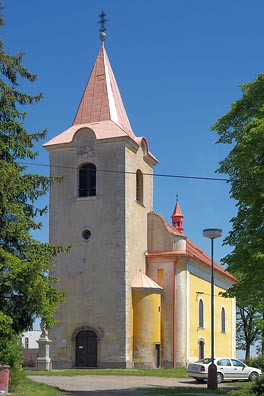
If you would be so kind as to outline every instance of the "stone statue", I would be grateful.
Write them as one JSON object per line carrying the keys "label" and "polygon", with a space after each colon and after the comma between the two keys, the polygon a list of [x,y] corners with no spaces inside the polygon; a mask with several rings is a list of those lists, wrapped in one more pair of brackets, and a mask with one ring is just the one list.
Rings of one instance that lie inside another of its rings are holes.
{"label": "stone statue", "polygon": [[48,338],[48,332],[46,328],[46,325],[44,321],[41,321],[40,326],[42,332],[40,337],[43,338]]}

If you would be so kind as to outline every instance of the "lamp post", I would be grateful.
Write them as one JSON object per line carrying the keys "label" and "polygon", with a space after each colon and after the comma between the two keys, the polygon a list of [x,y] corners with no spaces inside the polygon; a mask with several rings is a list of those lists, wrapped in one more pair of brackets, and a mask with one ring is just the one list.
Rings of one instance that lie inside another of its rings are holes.
{"label": "lamp post", "polygon": [[211,363],[208,368],[208,374],[207,389],[217,389],[217,368],[214,362],[214,262],[213,257],[214,249],[213,251],[214,243],[214,239],[218,238],[222,236],[222,229],[215,229],[212,228],[208,229],[203,229],[203,236],[207,238],[211,239]]}

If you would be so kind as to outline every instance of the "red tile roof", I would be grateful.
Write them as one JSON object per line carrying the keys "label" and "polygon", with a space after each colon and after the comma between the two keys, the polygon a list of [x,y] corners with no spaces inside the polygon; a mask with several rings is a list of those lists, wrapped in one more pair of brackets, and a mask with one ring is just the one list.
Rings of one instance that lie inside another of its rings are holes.
{"label": "red tile roof", "polygon": [[[211,257],[209,256],[202,250],[189,239],[187,239],[186,251],[189,256],[194,258],[206,265],[207,267],[211,267]],[[214,262],[214,270],[217,272],[221,273],[231,279],[236,283],[238,282],[236,278],[222,267],[222,266],[215,261]]]}
{"label": "red tile roof", "polygon": [[[189,239],[187,237],[186,242],[186,251],[163,251],[147,252],[146,255],[147,258],[167,258],[176,259],[182,257],[189,257],[194,259],[198,261],[206,266],[211,268],[211,257],[209,256],[196,245]],[[238,283],[238,280],[234,276],[224,269],[221,265],[214,261],[214,270],[219,273],[231,279],[234,283]]]}

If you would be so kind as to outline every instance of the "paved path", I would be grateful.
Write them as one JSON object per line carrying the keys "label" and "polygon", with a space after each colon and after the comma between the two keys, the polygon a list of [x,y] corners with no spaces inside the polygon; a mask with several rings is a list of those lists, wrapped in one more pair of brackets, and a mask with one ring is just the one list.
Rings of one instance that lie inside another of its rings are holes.
{"label": "paved path", "polygon": [[[143,396],[147,394],[147,390],[142,389],[140,390],[134,388],[155,387],[173,387],[177,386],[188,387],[193,386],[197,388],[206,388],[207,384],[198,384],[195,380],[187,378],[183,379],[173,378],[151,377],[112,376],[85,375],[83,376],[28,376],[31,380],[55,386],[62,390],[65,396],[135,396]],[[220,387],[225,387],[225,384],[221,384]]]}

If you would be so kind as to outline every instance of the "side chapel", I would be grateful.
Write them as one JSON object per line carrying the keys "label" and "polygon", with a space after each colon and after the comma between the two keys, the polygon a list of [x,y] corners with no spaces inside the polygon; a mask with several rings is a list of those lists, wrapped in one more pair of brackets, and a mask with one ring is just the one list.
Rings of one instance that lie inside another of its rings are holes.
{"label": "side chapel", "polygon": [[[151,152],[147,140],[143,137],[138,137],[132,129],[104,46],[105,30],[101,29],[101,46],[71,127],[44,144],[50,155],[51,175],[63,176],[63,182],[52,185],[50,196],[50,243],[72,247],[70,252],[58,255],[51,275],[59,278],[59,287],[66,292],[66,302],[60,306],[56,314],[57,323],[49,333],[51,340],[51,356],[54,367],[68,368],[79,367],[119,368],[134,367],[171,367],[184,366],[189,362],[210,355],[210,287],[211,259],[183,233],[183,216],[178,201],[172,214],[172,224],[168,224],[164,217],[153,211],[153,168],[159,162]],[[226,290],[237,280],[215,262],[215,355],[226,355],[235,357],[236,344],[235,322],[236,318],[235,301],[219,296],[219,292]]]}

